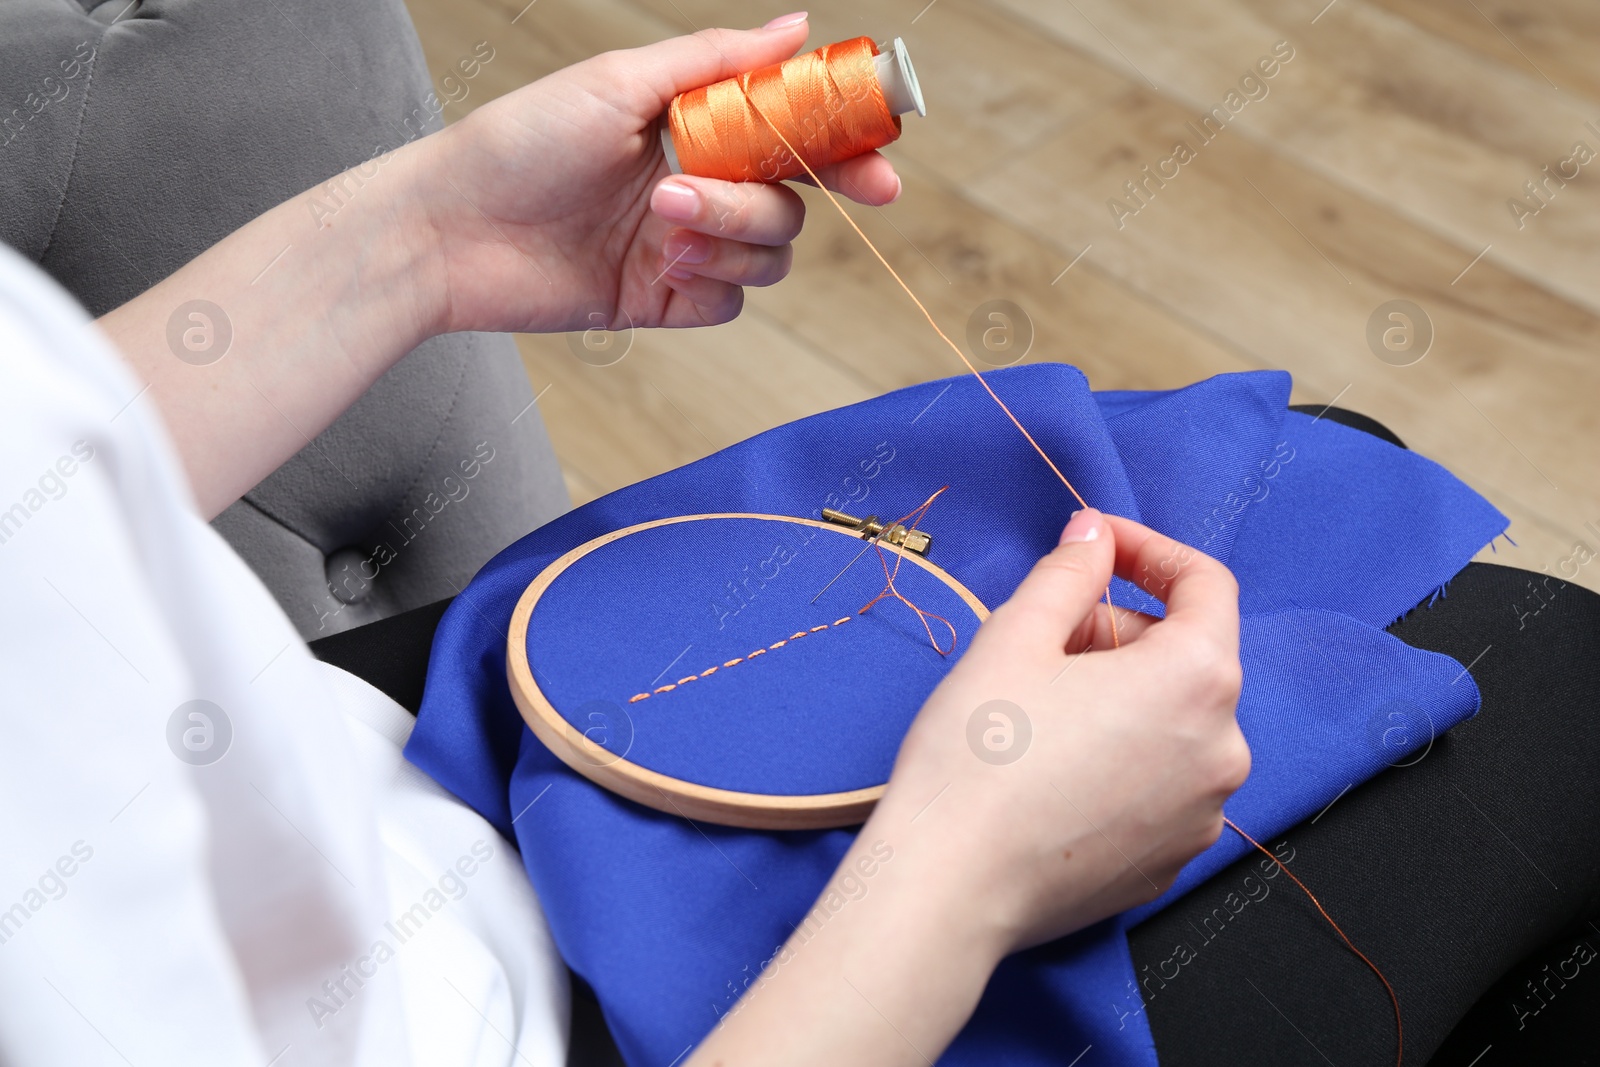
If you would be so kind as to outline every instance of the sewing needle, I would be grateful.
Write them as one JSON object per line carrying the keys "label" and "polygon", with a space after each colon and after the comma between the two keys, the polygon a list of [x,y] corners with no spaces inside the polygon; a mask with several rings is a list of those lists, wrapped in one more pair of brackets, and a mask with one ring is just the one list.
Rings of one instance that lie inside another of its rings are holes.
{"label": "sewing needle", "polygon": [[822,594],[842,577],[867,550],[876,544],[881,536],[881,534],[869,540],[860,552],[832,579],[812,599],[810,603],[815,604]]}

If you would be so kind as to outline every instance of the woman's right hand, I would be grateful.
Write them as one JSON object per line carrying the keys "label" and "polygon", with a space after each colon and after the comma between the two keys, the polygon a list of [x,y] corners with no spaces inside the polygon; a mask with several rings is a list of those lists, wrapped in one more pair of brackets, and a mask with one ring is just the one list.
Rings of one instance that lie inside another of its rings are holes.
{"label": "woman's right hand", "polygon": [[[908,861],[958,868],[961,891],[1003,953],[1047,941],[1153,898],[1169,887],[1184,864],[1216,840],[1222,829],[1222,804],[1248,775],[1251,755],[1234,717],[1241,684],[1237,583],[1223,564],[1134,522],[1086,509],[1072,517],[1057,548],[1039,562],[1008,602],[998,608],[918,716],[903,746],[885,798],[862,836],[884,835]],[[1165,619],[1117,609],[1117,648],[1102,597],[1113,571],[1164,601]]]}
{"label": "woman's right hand", "polygon": [[[1061,936],[1153,898],[1170,885],[1185,862],[1218,839],[1222,804],[1249,773],[1250,754],[1233,715],[1241,686],[1237,584],[1222,564],[1131,521],[1086,510],[1076,514],[1052,550],[979,631],[971,646],[921,710],[901,748],[888,788],[812,910],[690,1060],[689,1067],[729,1064],[919,1067],[935,1060],[970,1018],[994,969],[1006,954]],[[1101,597],[1114,571],[1165,602],[1166,618],[1117,611],[1117,644]]]}

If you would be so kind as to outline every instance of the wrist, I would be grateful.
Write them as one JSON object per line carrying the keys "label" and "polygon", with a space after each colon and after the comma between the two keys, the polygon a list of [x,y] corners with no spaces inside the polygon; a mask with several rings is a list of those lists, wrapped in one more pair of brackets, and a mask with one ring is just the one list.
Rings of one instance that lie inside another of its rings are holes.
{"label": "wrist", "polygon": [[422,305],[430,309],[433,331],[542,332],[556,327],[560,319],[550,293],[555,289],[554,273],[538,254],[529,250],[535,228],[525,220],[539,183],[531,179],[511,195],[505,191],[508,149],[501,143],[507,119],[490,104],[457,123],[408,145],[397,154],[404,156],[403,211],[416,265]]}
{"label": "wrist", "polygon": [[[318,260],[333,265],[349,264],[360,291],[339,306],[366,317],[375,307],[387,321],[381,332],[397,334],[379,350],[382,357],[399,348],[400,355],[433,336],[451,331],[447,289],[438,232],[433,223],[431,205],[438,154],[434,144],[438,133],[369,159],[298,196],[312,224],[311,244],[328,249]],[[342,279],[328,279],[338,287]]]}
{"label": "wrist", "polygon": [[959,955],[966,965],[987,974],[1016,947],[1018,910],[1009,898],[1007,882],[990,865],[969,863],[969,851],[961,847],[964,835],[937,807],[952,798],[935,788],[918,798],[900,795],[891,787],[861,831],[860,841],[880,842],[894,852],[882,886],[885,909],[903,916],[905,925],[927,934]]}
{"label": "wrist", "polygon": [[903,813],[880,808],[862,830],[811,909],[797,920],[792,936],[763,967],[762,975],[699,1048],[692,1063],[761,1062],[774,1067],[815,1063],[920,1067],[948,1046],[973,1012],[1005,948],[984,922],[973,920],[974,902],[965,893],[959,865],[920,844],[920,824],[909,834]]}

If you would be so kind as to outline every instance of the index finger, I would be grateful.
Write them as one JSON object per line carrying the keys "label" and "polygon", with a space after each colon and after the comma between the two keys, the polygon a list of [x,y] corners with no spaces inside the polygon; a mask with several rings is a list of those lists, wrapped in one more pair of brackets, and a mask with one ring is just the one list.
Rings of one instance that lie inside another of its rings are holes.
{"label": "index finger", "polygon": [[749,30],[714,28],[672,38],[638,48],[609,53],[607,59],[621,67],[630,82],[645,89],[654,100],[657,110],[664,110],[677,95],[787,60],[799,52],[805,43],[809,28],[806,19],[791,21],[776,20],[765,27]]}
{"label": "index finger", "polygon": [[1237,581],[1227,567],[1207,554],[1123,517],[1105,515],[1115,534],[1116,558],[1114,572],[1162,601],[1167,606],[1166,621],[1199,627],[1226,640],[1230,648],[1237,647],[1239,625]]}

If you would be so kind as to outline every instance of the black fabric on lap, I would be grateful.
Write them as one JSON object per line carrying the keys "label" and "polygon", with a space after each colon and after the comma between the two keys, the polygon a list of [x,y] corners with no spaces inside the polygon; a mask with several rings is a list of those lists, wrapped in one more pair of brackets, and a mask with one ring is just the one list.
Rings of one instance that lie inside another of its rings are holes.
{"label": "black fabric on lap", "polygon": [[[1400,640],[1468,663],[1484,697],[1480,715],[1436,740],[1426,755],[1347,792],[1319,817],[1270,842],[1398,989],[1406,1030],[1406,1062],[1455,1067],[1491,1067],[1501,1064],[1600,1064],[1600,1055],[1577,1049],[1600,1047],[1600,957],[1576,965],[1580,940],[1600,951],[1600,595],[1525,571],[1472,563],[1451,582],[1447,596],[1389,627]],[[1129,934],[1136,970],[1145,979],[1151,1025],[1163,1067],[1253,1064],[1393,1064],[1396,1049],[1392,1009],[1379,980],[1345,948],[1298,888],[1281,875],[1264,879],[1258,852],[1215,877]],[[433,633],[448,600],[310,643],[314,654],[367,680],[415,713],[420,704]],[[570,1067],[611,1067],[621,1063],[592,995],[576,976]],[[1399,438],[1371,418],[1339,408],[1299,404],[1292,409],[1359,429],[1404,447]],[[1109,1012],[1136,1012],[1137,999],[1105,1008]],[[1190,946],[1189,962],[1173,963],[1178,944]]]}
{"label": "black fabric on lap", "polygon": [[[1590,967],[1572,964],[1583,929],[1600,952],[1600,932],[1588,924],[1600,911],[1600,596],[1526,571],[1473,563],[1451,582],[1446,597],[1389,627],[1400,640],[1470,663],[1484,700],[1479,716],[1436,740],[1430,751],[1344,795],[1320,816],[1272,842],[1354,942],[1381,967],[1400,995],[1408,1062],[1467,1067],[1492,1046],[1482,1064],[1585,1062],[1567,1051],[1591,1044],[1600,1028],[1600,957]],[[1300,890],[1282,876],[1264,879],[1259,852],[1228,869],[1129,934],[1162,1064],[1168,1067],[1232,1064],[1387,1064],[1395,1061],[1393,1010],[1378,979],[1346,949]],[[1302,405],[1295,409],[1402,443],[1380,423],[1341,409]],[[1578,977],[1550,979],[1547,964]],[[1537,999],[1524,984],[1549,982]]]}
{"label": "black fabric on lap", "polygon": [[310,642],[309,647],[317,658],[354,674],[385,693],[415,715],[420,708],[434,633],[451,599],[446,599]]}
{"label": "black fabric on lap", "polygon": [[1370,417],[1360,413],[1327,405],[1301,404],[1290,406],[1289,410],[1310,415],[1314,418],[1323,418],[1370,434],[1401,448],[1405,448],[1404,442],[1386,426]]}
{"label": "black fabric on lap", "polygon": [[597,997],[586,981],[574,972],[569,972],[572,984],[572,1017],[567,1067],[627,1067],[610,1033]]}
{"label": "black fabric on lap", "polygon": [[1561,935],[1521,961],[1482,996],[1430,1060],[1431,1067],[1495,1067],[1502,1064],[1561,1065],[1565,1067],[1600,1067],[1600,954],[1600,919],[1592,914],[1572,924]]}

